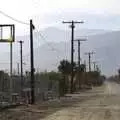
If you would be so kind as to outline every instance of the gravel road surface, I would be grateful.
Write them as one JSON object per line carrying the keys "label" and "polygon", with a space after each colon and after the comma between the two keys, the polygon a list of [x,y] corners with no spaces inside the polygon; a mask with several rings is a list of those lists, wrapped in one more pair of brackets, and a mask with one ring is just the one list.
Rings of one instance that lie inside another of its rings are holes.
{"label": "gravel road surface", "polygon": [[96,87],[91,90],[86,91],[82,92],[75,93],[73,94],[69,94],[59,100],[51,100],[51,101],[40,104],[39,104],[32,106],[23,106],[12,109],[7,110],[0,113],[0,120],[120,120],[120,86],[119,84],[106,82],[103,86],[99,87]]}

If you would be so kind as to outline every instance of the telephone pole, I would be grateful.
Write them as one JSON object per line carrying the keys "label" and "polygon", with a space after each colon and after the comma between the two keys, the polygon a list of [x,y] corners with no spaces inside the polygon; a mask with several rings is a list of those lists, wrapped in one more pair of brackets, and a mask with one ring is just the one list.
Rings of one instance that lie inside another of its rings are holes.
{"label": "telephone pole", "polygon": [[91,55],[96,54],[93,52],[87,52],[89,53],[85,53],[85,55],[88,55],[89,61],[89,72],[91,72]]}
{"label": "telephone pole", "polygon": [[96,66],[96,70],[97,72],[101,72],[100,68],[97,64]]}
{"label": "telephone pole", "polygon": [[75,39],[77,40],[73,40],[78,42],[78,76],[79,80],[78,78],[79,82],[79,90],[81,87],[81,85],[80,80],[81,82],[80,77],[80,69],[81,61],[80,63],[81,57],[80,51],[82,51],[80,49],[81,41],[86,41],[86,39]]}
{"label": "telephone pole", "polygon": [[10,42],[10,91],[12,94],[13,90],[13,82],[12,78],[13,72],[13,44],[14,43]]}
{"label": "telephone pole", "polygon": [[81,46],[81,41],[86,41],[86,39],[77,39],[73,41],[77,41],[78,43],[78,66],[80,70],[80,66],[81,62],[80,63],[81,57],[81,53],[80,55],[81,49],[80,51],[81,47],[80,44]]}
{"label": "telephone pole", "polygon": [[32,22],[32,20],[30,20],[30,60],[31,70],[30,75],[31,73],[31,104],[34,104],[35,102],[35,95],[34,91],[35,89],[35,85],[34,72],[35,72],[34,65],[34,56],[33,43],[33,31],[35,28]]}
{"label": "telephone pole", "polygon": [[[10,41],[10,90],[12,94],[13,88],[12,90],[13,86],[13,82],[12,78],[13,72],[13,43],[11,43],[15,40],[15,26],[13,25],[12,24],[13,28],[11,26],[10,30],[11,28],[10,32],[11,30],[11,36],[10,37],[14,40],[12,41]],[[8,24],[8,26],[9,26],[9,25]],[[2,33],[1,32],[1,34],[2,34]],[[13,36],[12,37],[12,35],[13,35]]]}
{"label": "telephone pole", "polygon": [[24,41],[19,40],[21,41],[17,41],[20,43],[20,59],[21,71],[21,93],[23,89],[23,61],[22,52],[23,54],[22,50],[23,46],[22,48],[23,42]]}
{"label": "telephone pole", "polygon": [[19,61],[17,64],[17,68],[18,74],[19,76]]}
{"label": "telephone pole", "polygon": [[91,62],[93,63],[94,71],[98,70],[97,69],[97,64],[96,66],[97,61],[93,61],[95,62]]}
{"label": "telephone pole", "polygon": [[12,74],[13,70],[12,72],[13,68],[13,53],[12,55],[13,51],[13,46],[11,41],[10,43],[10,75],[12,78]]}
{"label": "telephone pole", "polygon": [[84,60],[85,70],[85,72],[86,74],[87,70],[86,67],[87,69],[86,61],[87,60]]}
{"label": "telephone pole", "polygon": [[71,31],[71,67],[72,65],[71,70],[71,94],[73,91],[73,83],[74,73],[74,69],[73,71],[74,67],[73,65],[74,63],[74,32],[75,24],[80,24],[85,23],[83,21],[77,22],[79,21],[75,21],[71,20],[73,21],[66,21],[68,22],[64,21],[62,22],[65,24],[72,24],[70,25]]}

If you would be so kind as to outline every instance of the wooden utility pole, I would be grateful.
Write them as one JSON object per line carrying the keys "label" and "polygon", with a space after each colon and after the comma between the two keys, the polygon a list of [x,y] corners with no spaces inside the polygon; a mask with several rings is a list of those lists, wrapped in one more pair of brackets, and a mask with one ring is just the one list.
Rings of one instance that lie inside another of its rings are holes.
{"label": "wooden utility pole", "polygon": [[13,70],[12,72],[13,67],[12,69],[13,63],[13,58],[12,60],[13,56],[13,53],[12,55],[13,50],[13,46],[11,41],[10,44],[10,75],[12,78],[12,74]]}
{"label": "wooden utility pole", "polygon": [[33,29],[35,29],[34,25],[33,24],[31,19],[30,21],[30,60],[31,70],[30,75],[31,73],[31,104],[34,104],[35,102],[35,95],[34,91],[35,89],[35,85],[34,72],[35,71],[34,66],[34,57],[33,44]]}
{"label": "wooden utility pole", "polygon": [[[12,81],[13,67],[13,41],[15,40],[15,26],[13,24],[10,29],[11,29],[11,36],[10,37],[14,40],[12,41],[10,41],[10,71],[11,81],[11,85],[12,85]],[[11,26],[9,25],[2,25],[5,26]],[[3,34],[2,32],[1,35]],[[2,30],[1,29],[1,31],[2,31]],[[11,86],[11,87],[12,87],[13,86]]]}
{"label": "wooden utility pole", "polygon": [[78,66],[80,70],[80,66],[81,62],[80,63],[81,59],[81,56],[80,51],[81,53],[80,47],[81,49],[80,44],[81,46],[81,41],[86,41],[86,39],[75,39],[77,40],[73,40],[78,42]]}
{"label": "wooden utility pole", "polygon": [[91,62],[93,63],[94,71],[97,71],[97,64],[96,66],[97,61],[93,61],[95,62]]}
{"label": "wooden utility pole", "polygon": [[67,22],[63,21],[64,24],[68,23],[66,24],[72,24],[70,25],[71,29],[71,67],[72,65],[71,70],[71,94],[73,91],[73,85],[74,71],[74,64],[73,66],[74,62],[74,32],[75,24],[85,23],[83,21],[77,22],[79,21],[75,21],[71,20],[73,21],[68,22],[70,21]]}
{"label": "wooden utility pole", "polygon": [[84,60],[85,70],[85,72],[86,74],[87,70],[86,67],[87,69],[86,61],[87,60]]}
{"label": "wooden utility pole", "polygon": [[19,41],[20,45],[20,59],[21,71],[21,93],[23,89],[23,62],[22,51],[22,47],[23,41]]}
{"label": "wooden utility pole", "polygon": [[17,64],[17,68],[18,74],[19,76],[19,61]]}
{"label": "wooden utility pole", "polygon": [[85,55],[88,55],[89,61],[89,72],[91,72],[91,55],[96,54],[93,52],[87,52],[89,53],[85,53]]}
{"label": "wooden utility pole", "polygon": [[78,43],[78,72],[79,84],[79,90],[81,86],[80,79],[81,75],[80,77],[80,69],[81,61],[80,63],[81,59],[81,55],[80,52],[81,50],[80,49],[81,41],[86,41],[86,39],[77,39],[73,41],[77,41]]}
{"label": "wooden utility pole", "polygon": [[[11,41],[10,44],[10,91],[12,95],[13,89],[13,82],[12,78],[13,70],[13,45]],[[12,99],[11,98],[11,100],[12,100]]]}

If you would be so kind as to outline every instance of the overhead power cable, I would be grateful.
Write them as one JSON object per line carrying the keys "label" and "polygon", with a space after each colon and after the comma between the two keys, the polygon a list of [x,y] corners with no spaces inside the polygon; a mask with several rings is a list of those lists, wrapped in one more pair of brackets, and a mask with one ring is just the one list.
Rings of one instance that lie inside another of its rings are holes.
{"label": "overhead power cable", "polygon": [[40,36],[45,43],[46,41],[46,44],[50,47],[52,51],[60,52],[60,51],[52,46],[41,33],[36,29],[37,32]]}
{"label": "overhead power cable", "polygon": [[[50,51],[57,52],[58,53],[57,56],[61,57],[59,55],[61,51],[60,51],[52,46],[46,39],[39,31],[40,30],[35,29],[38,34],[36,38],[37,38],[39,43],[39,39],[43,40],[47,45],[50,49]],[[26,54],[28,55],[24,55],[23,58],[26,58],[30,56],[30,54]]]}
{"label": "overhead power cable", "polygon": [[1,14],[8,18],[21,24],[29,25],[30,24],[23,21],[17,19],[11,16],[0,10],[0,14]]}

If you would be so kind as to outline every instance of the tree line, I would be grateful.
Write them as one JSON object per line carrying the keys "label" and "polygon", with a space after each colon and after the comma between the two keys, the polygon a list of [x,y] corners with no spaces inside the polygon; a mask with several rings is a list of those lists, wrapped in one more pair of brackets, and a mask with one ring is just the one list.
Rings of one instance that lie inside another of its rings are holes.
{"label": "tree line", "polygon": [[[46,72],[48,71],[37,73],[35,73],[35,77],[40,83],[40,80],[44,79],[45,80],[49,80],[48,89],[49,90],[53,89],[52,88],[52,85],[57,81],[59,84],[59,94],[60,96],[64,96],[65,94],[70,92],[71,80],[71,70],[72,66],[70,62],[67,60],[61,60],[58,67],[58,70],[56,71]],[[101,73],[99,69],[98,69],[95,71],[90,71],[92,72],[86,71],[86,65],[82,64],[80,65],[80,69],[76,63],[73,64],[74,72],[74,76],[73,87],[74,91],[82,90],[87,89],[91,89],[93,85],[94,86],[98,86],[102,85],[105,79],[105,77],[101,75]],[[9,91],[8,88],[10,88],[10,76],[6,73],[2,71],[0,71],[0,91]],[[31,74],[27,75],[28,76]],[[28,82],[29,84],[29,79]],[[28,78],[30,78],[29,76]],[[25,75],[24,76],[25,78]],[[20,82],[20,79],[19,80]]]}

